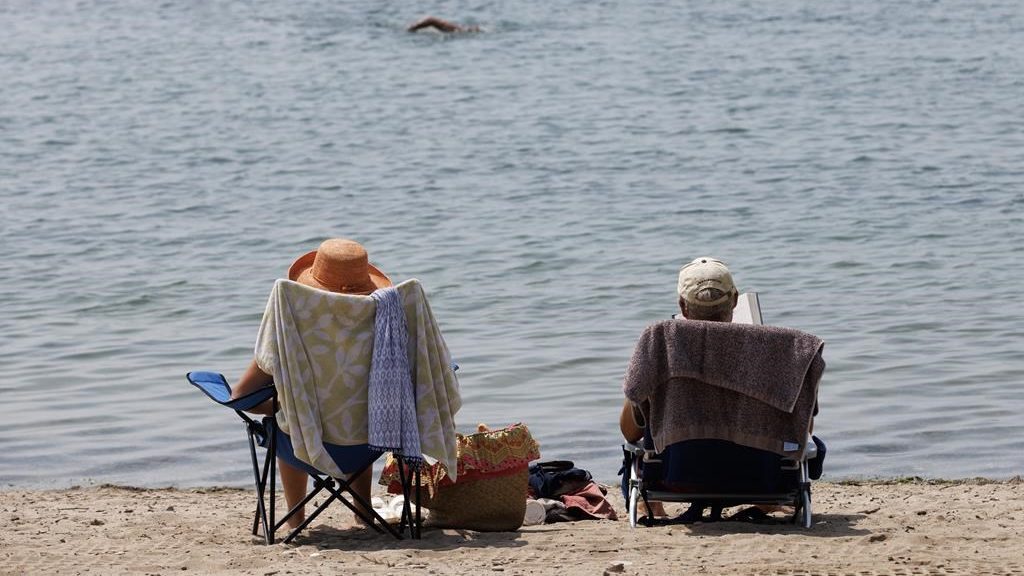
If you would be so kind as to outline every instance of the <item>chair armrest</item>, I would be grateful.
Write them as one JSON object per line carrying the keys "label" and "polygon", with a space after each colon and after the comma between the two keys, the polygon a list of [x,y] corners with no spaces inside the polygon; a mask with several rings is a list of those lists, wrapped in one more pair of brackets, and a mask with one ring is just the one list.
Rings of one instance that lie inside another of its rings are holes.
{"label": "chair armrest", "polygon": [[812,436],[808,434],[808,438],[805,444],[803,455],[803,460],[810,460],[816,457],[818,452],[817,445],[813,440]]}
{"label": "chair armrest", "polygon": [[641,443],[623,442],[623,448],[624,450],[633,454],[639,455],[643,455],[647,451]]}
{"label": "chair armrest", "polygon": [[211,399],[224,406],[234,410],[250,410],[267,400],[276,396],[276,390],[273,385],[262,388],[238,398],[231,400],[231,388],[223,375],[215,372],[196,371],[187,373],[186,377],[191,384],[195,386]]}

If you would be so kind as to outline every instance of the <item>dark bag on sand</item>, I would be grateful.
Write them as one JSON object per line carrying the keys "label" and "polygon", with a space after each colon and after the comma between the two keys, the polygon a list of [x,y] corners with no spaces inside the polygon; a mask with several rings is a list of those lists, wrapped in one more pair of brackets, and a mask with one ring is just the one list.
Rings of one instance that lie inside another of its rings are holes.
{"label": "dark bag on sand", "polygon": [[816,480],[821,477],[823,470],[823,462],[825,458],[827,450],[826,446],[822,440],[815,436],[811,436],[817,448],[817,455],[812,459],[807,462],[808,470],[808,474],[811,479]]}
{"label": "dark bag on sand", "polygon": [[557,499],[565,494],[575,493],[590,483],[592,479],[589,471],[574,467],[573,461],[547,461],[533,464],[529,466],[529,486],[534,498],[544,498]]}

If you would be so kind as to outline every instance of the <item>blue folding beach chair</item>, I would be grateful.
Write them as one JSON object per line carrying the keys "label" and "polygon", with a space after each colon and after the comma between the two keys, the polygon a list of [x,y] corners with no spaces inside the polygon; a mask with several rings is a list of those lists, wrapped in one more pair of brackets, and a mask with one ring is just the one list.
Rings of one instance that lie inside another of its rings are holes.
{"label": "blue folding beach chair", "polygon": [[[213,372],[194,371],[187,374],[188,381],[217,403],[233,410],[244,421],[253,469],[257,500],[252,533],[257,536],[261,525],[266,544],[274,544],[276,531],[282,527],[294,513],[324,490],[330,495],[309,514],[304,522],[285,537],[282,542],[288,543],[335,500],[342,503],[378,532],[386,532],[401,540],[407,526],[412,538],[421,537],[422,521],[418,492],[420,472],[418,466],[409,466],[398,458],[399,475],[404,497],[404,506],[397,529],[375,512],[370,504],[353,490],[348,481],[371,467],[381,455],[380,451],[371,450],[367,444],[348,446],[325,444],[325,449],[347,477],[341,478],[332,477],[295,458],[289,436],[278,427],[275,416],[267,416],[258,421],[243,412],[270,400],[273,414],[277,412],[276,390],[272,385],[231,401],[231,388],[223,375]],[[313,480],[313,487],[303,500],[278,520],[275,515],[276,461],[278,457],[307,472]],[[266,452],[261,466],[257,453],[257,447],[265,448]],[[365,512],[357,508],[356,504],[360,505]]]}

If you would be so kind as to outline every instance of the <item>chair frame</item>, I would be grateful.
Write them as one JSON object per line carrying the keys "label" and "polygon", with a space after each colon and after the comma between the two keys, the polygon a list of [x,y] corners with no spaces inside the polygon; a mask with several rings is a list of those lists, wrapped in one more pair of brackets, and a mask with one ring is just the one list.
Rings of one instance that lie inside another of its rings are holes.
{"label": "chair frame", "polygon": [[[748,504],[791,505],[795,508],[791,521],[800,524],[804,529],[811,528],[813,522],[811,494],[811,480],[808,472],[807,461],[815,457],[817,453],[816,445],[809,437],[802,456],[795,460],[783,460],[782,470],[798,470],[798,480],[790,491],[775,493],[746,493],[684,492],[650,490],[644,485],[643,468],[645,462],[659,462],[660,454],[640,443],[624,443],[623,448],[630,458],[630,474],[627,503],[630,526],[634,529],[638,523],[638,508],[640,499],[650,511],[650,501],[685,502],[705,501],[709,500],[721,503],[725,506]],[[653,526],[653,519],[648,515],[643,523],[647,526]]]}
{"label": "chair frame", "polygon": [[[243,412],[267,401],[271,402],[272,414],[276,414],[278,406],[276,388],[269,386],[230,401],[223,401],[195,382],[190,371],[186,376],[189,381],[216,402],[233,410],[242,419],[246,433],[257,495],[256,507],[251,534],[258,537],[261,526],[266,545],[275,544],[277,531],[296,513],[321,492],[327,490],[329,497],[314,509],[299,526],[291,530],[281,541],[288,544],[336,499],[379,533],[387,532],[397,539],[403,539],[406,526],[412,539],[420,539],[422,535],[422,516],[420,502],[420,467],[398,458],[398,471],[404,499],[403,509],[397,529],[377,513],[368,502],[353,490],[347,479],[309,473],[313,481],[313,489],[281,518],[276,520],[275,508],[276,496],[276,470],[277,448],[276,431],[269,431],[264,424]],[[348,476],[352,479],[373,466],[375,459]],[[261,465],[256,448],[265,444],[266,452]],[[415,490],[415,505],[411,504],[410,494]],[[367,513],[357,511],[356,504],[360,505]],[[276,430],[276,417],[268,416],[272,421]],[[346,493],[353,499],[348,499]]]}

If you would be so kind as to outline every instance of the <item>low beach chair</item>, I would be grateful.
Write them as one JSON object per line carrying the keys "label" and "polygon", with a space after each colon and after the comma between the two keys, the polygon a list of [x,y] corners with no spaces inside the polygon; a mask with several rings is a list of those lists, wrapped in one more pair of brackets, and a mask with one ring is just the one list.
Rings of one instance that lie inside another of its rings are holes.
{"label": "low beach chair", "polygon": [[[802,458],[786,459],[774,453],[720,440],[691,440],[672,444],[659,454],[648,436],[641,443],[624,443],[629,471],[627,506],[631,528],[641,521],[638,510],[640,501],[649,511],[651,502],[678,502],[702,504],[712,508],[712,519],[716,519],[714,510],[739,505],[788,505],[794,508],[792,521],[810,529],[812,523],[810,463],[818,456],[815,441],[808,442]],[[642,518],[643,525],[652,526],[655,520],[648,514]]]}
{"label": "low beach chair", "polygon": [[[287,280],[275,281],[260,328],[254,353],[259,367],[272,376],[275,385],[231,401],[231,389],[224,377],[216,372],[190,372],[187,379],[214,401],[236,411],[245,423],[257,494],[253,533],[262,525],[266,543],[274,543],[276,532],[298,509],[325,490],[330,496],[283,539],[290,541],[333,501],[339,501],[376,529],[401,538],[407,525],[414,539],[421,535],[420,499],[412,491],[425,460],[440,462],[453,482],[457,475],[457,448],[454,417],[461,405],[455,369],[420,283],[413,279],[366,296],[327,292]],[[351,487],[348,482],[370,467],[383,452],[391,452],[398,460],[404,503],[397,531],[381,517]],[[275,519],[275,461],[278,457],[311,474],[314,488],[280,520]],[[270,399],[274,416],[257,421],[243,412]],[[268,449],[261,466],[257,454],[258,445]]]}
{"label": "low beach chair", "polygon": [[[648,328],[638,341],[623,388],[634,409],[634,417],[646,430],[641,442],[624,444],[624,488],[631,526],[637,526],[641,500],[650,512],[650,501],[695,503],[712,507],[713,515],[723,507],[746,504],[793,505],[793,520],[808,529],[812,524],[811,479],[820,475],[817,444],[810,434],[817,409],[817,387],[825,365],[821,357],[822,341],[813,335],[777,327],[673,319]],[[644,524],[653,525],[651,514],[647,514]]]}

